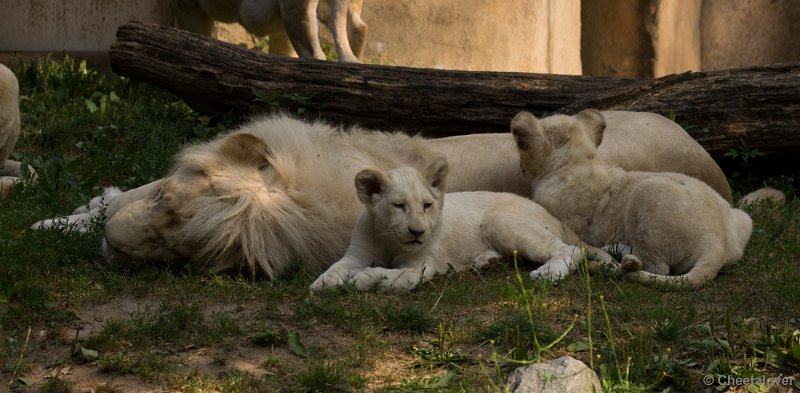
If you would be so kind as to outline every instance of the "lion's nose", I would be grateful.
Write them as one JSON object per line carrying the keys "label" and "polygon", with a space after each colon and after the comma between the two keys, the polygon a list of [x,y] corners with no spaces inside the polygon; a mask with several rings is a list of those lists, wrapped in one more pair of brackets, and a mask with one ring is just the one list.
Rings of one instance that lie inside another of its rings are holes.
{"label": "lion's nose", "polygon": [[425,233],[425,230],[415,230],[410,228],[408,229],[411,234],[418,238],[419,237]]}

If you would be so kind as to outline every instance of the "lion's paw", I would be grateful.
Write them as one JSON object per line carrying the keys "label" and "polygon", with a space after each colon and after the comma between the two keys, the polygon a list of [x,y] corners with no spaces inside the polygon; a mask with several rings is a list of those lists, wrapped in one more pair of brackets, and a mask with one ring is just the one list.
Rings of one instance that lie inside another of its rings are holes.
{"label": "lion's paw", "polygon": [[569,268],[563,263],[559,264],[559,263],[548,262],[541,266],[535,270],[530,272],[531,279],[535,280],[539,280],[541,279],[553,282],[559,281],[564,278],[569,274]]}
{"label": "lion's paw", "polygon": [[641,271],[643,268],[643,263],[640,258],[632,254],[627,254],[623,256],[621,264],[624,271],[633,272]]}
{"label": "lion's paw", "polygon": [[408,291],[414,288],[418,285],[421,278],[419,275],[412,271],[404,269],[389,269],[377,267],[375,268],[369,268],[356,274],[353,278],[355,285],[358,290],[367,290],[372,288],[378,286],[392,292],[401,292]]}
{"label": "lion's paw", "polygon": [[345,285],[346,279],[338,272],[326,272],[319,276],[308,288],[313,291],[327,289],[339,288]]}
{"label": "lion's paw", "polygon": [[497,251],[489,249],[483,252],[473,259],[473,264],[472,266],[476,269],[483,270],[488,269],[495,265],[502,257]]}

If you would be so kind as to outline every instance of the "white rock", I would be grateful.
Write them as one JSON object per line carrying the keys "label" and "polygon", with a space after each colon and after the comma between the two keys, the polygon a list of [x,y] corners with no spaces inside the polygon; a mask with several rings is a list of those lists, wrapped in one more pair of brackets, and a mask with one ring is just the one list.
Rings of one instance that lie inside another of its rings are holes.
{"label": "white rock", "polygon": [[590,368],[580,361],[568,356],[564,356],[547,363],[538,363],[515,369],[507,379],[506,386],[511,393],[556,393],[571,392],[602,393],[601,385],[598,377]]}

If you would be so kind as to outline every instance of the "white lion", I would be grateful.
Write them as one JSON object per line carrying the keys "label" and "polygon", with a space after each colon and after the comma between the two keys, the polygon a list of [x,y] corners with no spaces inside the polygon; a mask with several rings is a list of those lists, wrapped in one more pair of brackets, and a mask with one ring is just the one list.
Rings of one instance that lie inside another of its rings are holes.
{"label": "white lion", "polygon": [[746,213],[734,207],[706,184],[686,175],[674,173],[627,172],[603,159],[598,153],[597,146],[601,143],[606,125],[603,113],[593,110],[585,110],[573,117],[559,115],[539,119],[526,112],[519,113],[511,122],[511,130],[517,143],[522,168],[532,182],[533,198],[588,243],[598,247],[608,243],[622,243],[630,246],[633,253],[623,256],[623,264],[643,264],[643,271],[627,273],[641,282],[655,281],[672,284],[685,283],[697,287],[713,279],[724,265],[740,259],[752,232],[752,220]]}
{"label": "white lion", "polygon": [[[411,158],[435,152],[445,155],[449,163],[448,188],[453,191],[497,191],[530,196],[530,183],[520,172],[518,154],[509,154],[516,148],[510,133],[478,134],[432,139],[361,130],[342,131],[321,123],[309,123],[281,116],[256,120],[213,141],[186,148],[178,157],[171,171],[165,178],[123,193],[107,201],[105,235],[111,253],[126,258],[169,265],[189,264],[205,271],[217,272],[232,267],[258,270],[271,277],[301,268],[310,273],[321,273],[344,254],[361,207],[352,184],[354,176],[361,170],[370,168],[387,169],[404,165],[424,169],[425,160]],[[723,174],[707,153],[676,124],[659,115],[634,112],[606,112],[608,124],[605,141],[597,152],[609,161],[630,169],[677,171],[693,175],[711,184],[721,193],[731,194]],[[101,212],[95,209],[83,215],[82,220],[97,220]]]}
{"label": "white lion", "polygon": [[[404,167],[388,170],[366,169],[356,174],[355,183],[359,199],[365,207],[359,216],[348,248],[343,257],[311,284],[311,290],[339,287],[351,281],[361,291],[378,285],[391,290],[408,290],[439,273],[486,267],[503,256],[508,257],[516,250],[526,259],[544,264],[529,274],[533,279],[542,278],[554,281],[565,277],[578,266],[585,249],[576,235],[536,203],[518,195],[480,191],[445,194],[448,166],[445,157],[439,157],[421,174],[416,168]],[[611,266],[613,259],[604,251],[592,248],[593,253]]]}
{"label": "white lion", "polygon": [[[0,197],[5,196],[14,184],[18,183],[23,178],[22,163],[8,159],[20,134],[19,91],[18,82],[13,72],[4,65],[0,63]],[[31,175],[32,182],[36,180],[35,173],[32,167],[26,167]]]}
{"label": "white lion", "polygon": [[[326,58],[320,44],[318,32],[317,11],[319,0],[177,0],[176,15],[178,27],[200,34],[211,35],[214,20],[230,23],[239,23],[249,32],[258,36],[269,35],[270,53],[282,55],[325,60]],[[360,17],[363,0],[325,0],[330,6],[330,25],[339,61],[358,63],[366,44],[367,25]]]}
{"label": "white lion", "polygon": [[[432,143],[425,138],[352,129],[345,133],[322,123],[307,123],[286,117],[275,117],[252,123],[209,143],[189,147],[180,154],[171,174],[148,192],[145,198],[133,202],[114,212],[116,199],[112,200],[109,209],[111,215],[105,227],[105,238],[112,252],[145,260],[155,260],[163,263],[188,262],[202,270],[214,272],[234,268],[243,268],[262,272],[271,278],[292,269],[292,264],[300,262],[309,271],[321,272],[346,249],[360,206],[351,184],[356,172],[368,167],[387,168],[402,166],[427,167],[434,148],[447,142]],[[452,180],[455,189],[498,188],[521,192],[518,182],[509,183],[502,175],[511,172],[515,162],[509,159],[505,165],[486,165],[481,171],[461,172]],[[462,156],[466,155],[454,147],[450,150]]]}

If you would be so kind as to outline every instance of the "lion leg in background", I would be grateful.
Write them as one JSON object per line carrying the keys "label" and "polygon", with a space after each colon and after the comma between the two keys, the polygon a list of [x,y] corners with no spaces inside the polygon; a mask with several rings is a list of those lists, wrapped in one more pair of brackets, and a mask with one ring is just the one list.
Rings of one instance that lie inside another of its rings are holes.
{"label": "lion leg in background", "polygon": [[269,53],[279,55],[290,57],[299,57],[293,46],[290,39],[285,30],[279,30],[269,35]]}
{"label": "lion leg in background", "polygon": [[[319,28],[316,16],[316,12],[319,0],[280,0],[280,8],[284,23],[286,32],[299,56],[305,58],[313,58],[325,61],[326,57],[320,45],[318,34]],[[302,3],[302,7],[291,5],[294,3]]]}
{"label": "lion leg in background", "polygon": [[214,23],[207,13],[202,9],[200,3],[196,0],[177,0],[174,11],[175,21],[178,27],[191,32],[207,36],[211,36],[213,31]]}
{"label": "lion leg in background", "polygon": [[249,32],[257,36],[269,36],[269,53],[274,54],[291,57],[299,57],[285,28],[280,4],[278,0],[243,0],[239,7],[239,23]]}
{"label": "lion leg in background", "polygon": [[[175,11],[177,25],[182,29],[209,36],[213,33],[214,21],[229,23],[239,23],[250,33],[257,36],[269,36],[269,53],[281,55],[325,60],[325,55],[321,47],[318,34],[319,30],[317,15],[319,0],[248,0],[230,1],[208,0],[177,0]],[[330,0],[331,8],[330,23],[339,60],[347,62],[358,62],[358,57],[363,53],[366,42],[366,24],[360,17],[362,0]]]}
{"label": "lion leg in background", "polygon": [[366,43],[365,39],[366,35],[366,25],[360,17],[363,0],[331,0],[331,18],[330,25],[338,58],[340,62],[348,62],[359,63],[358,57],[362,55]]}
{"label": "lion leg in background", "polygon": [[356,57],[359,58],[363,55],[366,45],[366,38],[368,30],[368,26],[361,18],[361,13],[363,0],[351,0],[349,5],[348,16],[348,37],[351,49]]}
{"label": "lion leg in background", "polygon": [[230,4],[223,4],[213,0],[178,0],[174,9],[177,27],[191,32],[207,36],[211,36],[214,30],[214,20],[226,23],[240,23],[248,32],[257,36],[269,35],[269,53],[292,57],[298,57],[284,28],[278,0],[244,0],[235,7]]}

